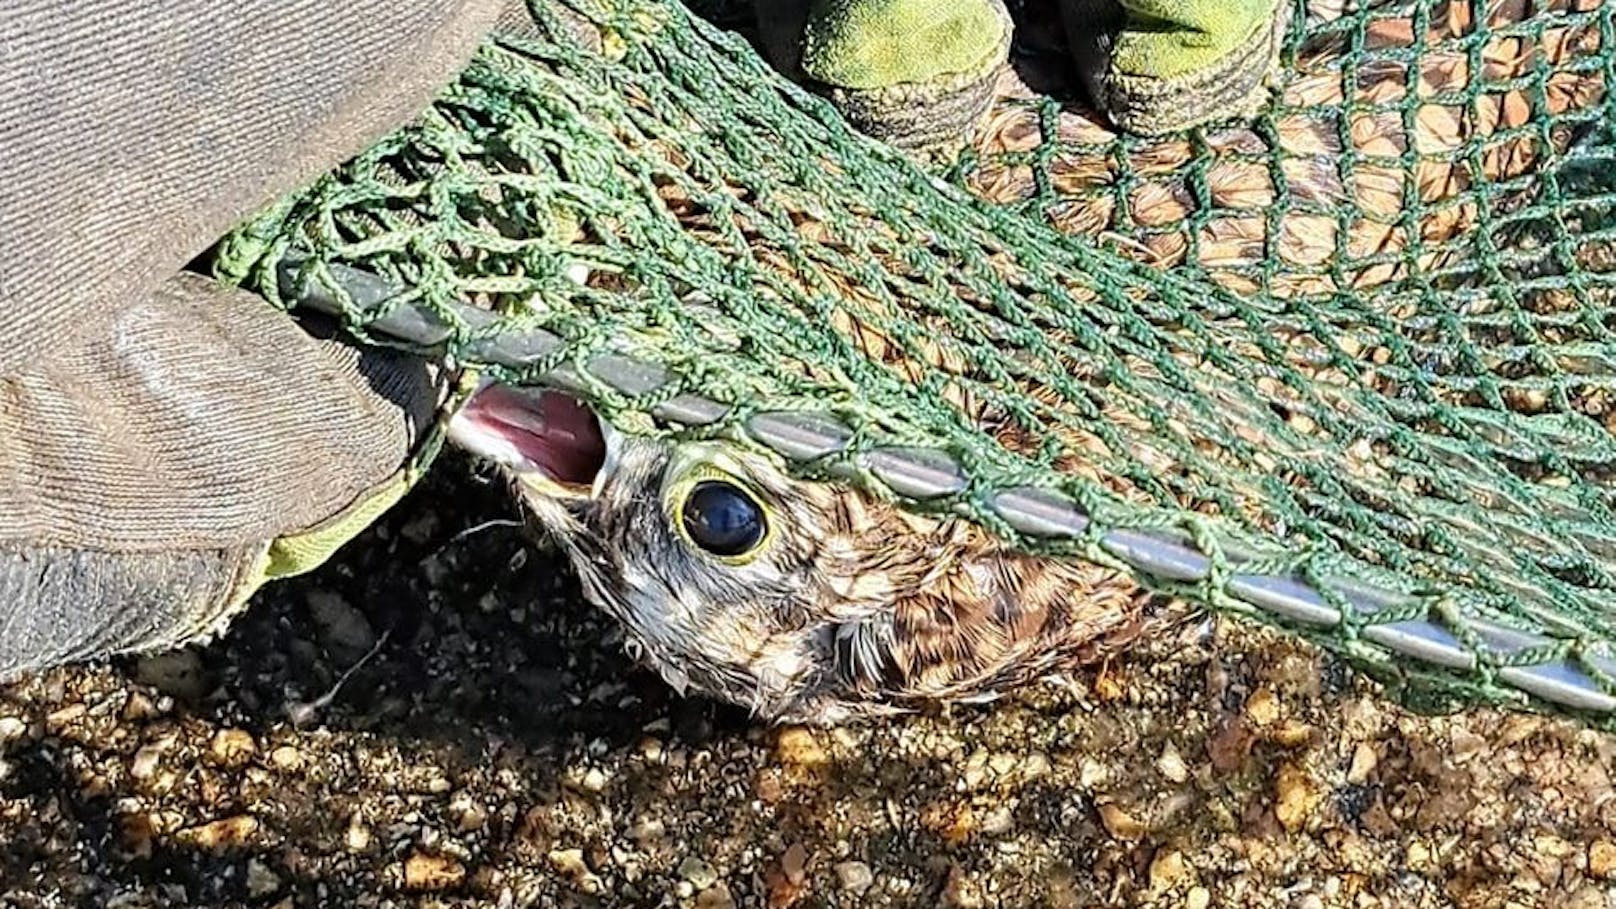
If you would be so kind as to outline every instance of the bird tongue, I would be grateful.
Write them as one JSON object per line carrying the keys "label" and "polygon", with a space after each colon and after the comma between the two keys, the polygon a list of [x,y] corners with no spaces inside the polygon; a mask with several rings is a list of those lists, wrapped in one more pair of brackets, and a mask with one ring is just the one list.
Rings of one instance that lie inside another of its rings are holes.
{"label": "bird tongue", "polygon": [[607,449],[596,416],[576,399],[556,391],[491,384],[476,392],[451,422],[451,436],[463,447],[521,472],[537,472],[558,485],[589,488],[604,464]]}

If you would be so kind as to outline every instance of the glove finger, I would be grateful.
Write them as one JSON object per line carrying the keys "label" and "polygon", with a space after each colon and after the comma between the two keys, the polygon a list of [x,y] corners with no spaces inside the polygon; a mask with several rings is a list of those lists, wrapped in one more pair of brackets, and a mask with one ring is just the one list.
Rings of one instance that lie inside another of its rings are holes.
{"label": "glove finger", "polygon": [[1094,100],[1118,128],[1147,136],[1187,129],[1210,121],[1254,114],[1268,98],[1267,80],[1275,67],[1291,11],[1290,0],[1243,0],[1233,3],[1204,0],[1060,0],[1078,72]]}
{"label": "glove finger", "polygon": [[0,231],[0,310],[5,316],[0,372],[8,371],[64,341],[85,314],[145,295],[246,214],[345,159],[419,109],[458,68],[508,3],[503,0],[354,0],[346,3],[270,0],[158,0],[149,4],[96,0],[67,4],[26,0],[6,12],[5,52],[0,54]]}
{"label": "glove finger", "polygon": [[405,471],[434,427],[445,381],[430,364],[395,351],[359,349],[308,335],[295,321],[251,296],[188,273],[174,278],[150,298],[124,307],[83,331],[57,354],[0,377],[0,537],[0,675],[75,657],[176,643],[214,629],[265,578],[309,567],[402,493]]}

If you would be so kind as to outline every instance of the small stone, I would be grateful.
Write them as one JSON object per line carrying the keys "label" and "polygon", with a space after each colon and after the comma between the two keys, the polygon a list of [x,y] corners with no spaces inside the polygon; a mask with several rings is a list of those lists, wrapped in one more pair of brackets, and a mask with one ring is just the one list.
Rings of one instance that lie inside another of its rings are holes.
{"label": "small stone", "polygon": [[293,772],[303,769],[306,762],[302,753],[296,747],[283,745],[273,749],[269,756],[270,764],[278,770]]}
{"label": "small stone", "polygon": [[1188,769],[1181,755],[1172,742],[1168,742],[1156,763],[1157,769],[1165,779],[1176,784],[1184,783],[1188,778]]}
{"label": "small stone", "polygon": [[981,909],[983,901],[978,888],[958,865],[952,865],[950,869],[940,896],[940,909]]}
{"label": "small stone", "polygon": [[186,845],[211,851],[219,851],[247,844],[257,832],[260,823],[253,816],[244,814],[221,819],[179,831],[175,838]]}
{"label": "small stone", "polygon": [[1099,806],[1098,810],[1102,824],[1113,837],[1123,840],[1135,840],[1143,836],[1147,826],[1115,803],[1107,802]]}
{"label": "small stone", "polygon": [[1149,867],[1149,877],[1151,888],[1157,892],[1169,891],[1188,877],[1188,868],[1180,851],[1173,849],[1162,849],[1156,853]]}
{"label": "small stone", "polygon": [[1010,806],[1002,805],[988,812],[982,819],[978,829],[984,834],[990,836],[997,836],[1007,833],[1014,828],[1014,816]]}
{"label": "small stone", "polygon": [[1279,703],[1272,690],[1265,687],[1259,689],[1250,697],[1245,706],[1245,714],[1251,721],[1253,725],[1260,728],[1268,726],[1277,720],[1279,713]]}
{"label": "small stone", "polygon": [[1275,814],[1280,824],[1286,831],[1294,833],[1301,829],[1319,801],[1319,796],[1306,772],[1293,765],[1287,764],[1280,771],[1276,780],[1276,797]]}
{"label": "small stone", "polygon": [[1450,753],[1456,763],[1463,764],[1486,751],[1490,744],[1487,739],[1462,727],[1453,730],[1451,738],[1452,746]]}
{"label": "small stone", "polygon": [[806,879],[806,872],[809,855],[805,847],[799,842],[790,846],[782,856],[781,861],[781,869],[786,878],[791,884],[799,886],[803,884]]}
{"label": "small stone", "polygon": [[157,703],[143,692],[134,691],[128,697],[120,713],[121,718],[126,721],[136,723],[153,718],[160,715]]}
{"label": "small stone", "polygon": [[999,752],[990,756],[988,760],[988,768],[994,776],[1001,778],[1008,778],[1020,763],[1017,755],[1006,752]]}
{"label": "small stone", "polygon": [[148,780],[155,776],[162,756],[173,744],[173,739],[165,737],[144,746],[138,750],[132,758],[129,771],[132,778],[139,780]]}
{"label": "small stone", "polygon": [[788,727],[780,731],[776,740],[776,757],[784,764],[810,768],[819,768],[829,763],[829,756],[812,730],[802,727]]}
{"label": "small stone", "polygon": [[606,774],[598,768],[590,768],[585,774],[581,782],[582,787],[586,790],[592,792],[601,792],[606,788],[607,782]]}
{"label": "small stone", "polygon": [[1232,715],[1220,721],[1207,741],[1207,753],[1213,770],[1222,775],[1238,770],[1246,761],[1256,737],[1244,716]]}
{"label": "small stone", "polygon": [[1596,878],[1607,879],[1616,877],[1616,843],[1609,840],[1597,840],[1590,844],[1588,851],[1588,869],[1590,874]]}
{"label": "small stone", "polygon": [[1103,702],[1114,702],[1126,698],[1127,691],[1125,680],[1120,671],[1110,664],[1106,664],[1094,680],[1093,689],[1097,699]]}
{"label": "small stone", "polygon": [[249,896],[255,899],[266,897],[280,890],[282,883],[278,875],[261,860],[255,857],[248,861],[246,871],[246,883]]}
{"label": "small stone", "polygon": [[663,822],[654,818],[645,818],[634,825],[629,832],[631,838],[642,847],[660,840],[665,835],[665,826]]}
{"label": "small stone", "polygon": [[638,750],[641,756],[647,761],[653,763],[660,762],[664,752],[664,746],[662,741],[655,737],[647,736],[640,741]]}
{"label": "small stone", "polygon": [[600,878],[595,875],[585,860],[582,849],[573,848],[551,851],[548,856],[551,864],[557,871],[571,878],[574,886],[585,893],[594,894],[601,892],[604,885]]}
{"label": "small stone", "polygon": [[201,657],[193,650],[185,649],[158,653],[140,659],[135,666],[135,678],[141,684],[155,688],[163,693],[182,700],[198,700],[207,694],[207,684]]}
{"label": "small stone", "polygon": [[1294,720],[1289,720],[1284,723],[1269,736],[1270,740],[1281,747],[1288,748],[1296,748],[1301,747],[1309,743],[1313,736],[1314,730],[1312,726],[1306,723]]}
{"label": "small stone", "polygon": [[726,885],[720,884],[709,889],[702,891],[696,900],[696,909],[734,909],[736,904],[732,895]]}
{"label": "small stone", "polygon": [[551,851],[548,856],[550,863],[558,872],[571,876],[578,877],[589,874],[590,870],[585,861],[582,849],[572,848]]}
{"label": "small stone", "polygon": [[251,735],[244,730],[229,728],[219,730],[211,739],[208,750],[208,759],[217,765],[228,768],[238,768],[251,761],[256,749],[256,745]]}
{"label": "small stone", "polygon": [[376,636],[364,614],[335,592],[318,590],[309,593],[306,599],[311,614],[326,644],[349,655],[362,654],[375,644]]}
{"label": "small stone", "polygon": [[63,707],[48,714],[45,718],[46,727],[54,732],[64,729],[71,723],[83,717],[87,712],[87,707],[80,702]]}
{"label": "small stone", "polygon": [[872,886],[874,882],[873,872],[866,863],[858,861],[849,861],[836,864],[834,872],[841,888],[849,893],[862,894]]}
{"label": "small stone", "polygon": [[1318,894],[1306,894],[1296,905],[1296,909],[1325,909],[1323,900]]}
{"label": "small stone", "polygon": [[467,833],[480,830],[486,825],[488,818],[488,812],[479,804],[471,803],[461,807],[458,814],[457,827],[460,832]]}
{"label": "small stone", "polygon": [[1367,742],[1360,742],[1355,748],[1346,777],[1347,782],[1356,785],[1360,785],[1366,782],[1375,769],[1378,763],[1378,756],[1372,745]]}
{"label": "small stone", "polygon": [[345,845],[350,852],[361,853],[368,849],[372,841],[372,836],[369,828],[356,813],[351,817],[344,836]]}
{"label": "small stone", "polygon": [[0,717],[0,745],[20,738],[27,730],[27,723],[17,717],[11,716]]}
{"label": "small stone", "polygon": [[465,868],[459,862],[444,856],[415,850],[405,860],[403,872],[406,889],[417,891],[436,891],[457,887],[465,878]]}
{"label": "small stone", "polygon": [[1208,909],[1211,901],[1211,895],[1207,888],[1200,886],[1194,886],[1187,892],[1184,903],[1185,909]]}
{"label": "small stone", "polygon": [[697,890],[704,890],[714,885],[717,881],[717,874],[711,865],[698,857],[691,856],[684,859],[677,868],[677,873],[679,877],[687,881]]}

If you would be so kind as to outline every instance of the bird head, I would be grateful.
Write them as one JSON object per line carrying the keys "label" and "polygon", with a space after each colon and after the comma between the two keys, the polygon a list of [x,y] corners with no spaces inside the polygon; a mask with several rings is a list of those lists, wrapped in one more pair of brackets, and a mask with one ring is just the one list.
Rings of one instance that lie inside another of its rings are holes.
{"label": "bird head", "polygon": [[620,434],[574,399],[555,391],[488,385],[471,398],[451,423],[451,439],[504,468],[532,523],[568,554],[586,597],[624,625],[629,650],[676,688],[736,703],[770,719],[825,722],[892,710],[912,701],[972,696],[1042,670],[1070,649],[1061,642],[1091,639],[1125,622],[1133,587],[1098,566],[1029,557],[1008,551],[994,537],[963,521],[915,515],[845,484],[796,480],[773,455],[730,441],[673,441]]}

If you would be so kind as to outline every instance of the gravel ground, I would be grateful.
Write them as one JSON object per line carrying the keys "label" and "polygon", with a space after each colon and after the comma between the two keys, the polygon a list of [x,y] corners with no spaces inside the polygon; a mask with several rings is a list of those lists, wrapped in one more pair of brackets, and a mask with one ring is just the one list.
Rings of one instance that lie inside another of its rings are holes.
{"label": "gravel ground", "polygon": [[224,640],[180,654],[56,672],[0,690],[0,905],[11,906],[761,906],[1289,906],[1616,907],[1616,808],[1610,783],[1616,740],[1564,722],[1489,712],[1439,718],[1412,716],[1376,698],[1373,688],[1303,646],[1223,622],[1145,644],[1120,664],[1001,703],[835,731],[766,728],[723,706],[679,699],[623,657],[609,627],[582,604],[568,575],[504,523],[462,531],[511,516],[501,491],[454,462],[324,571],[268,590]]}

